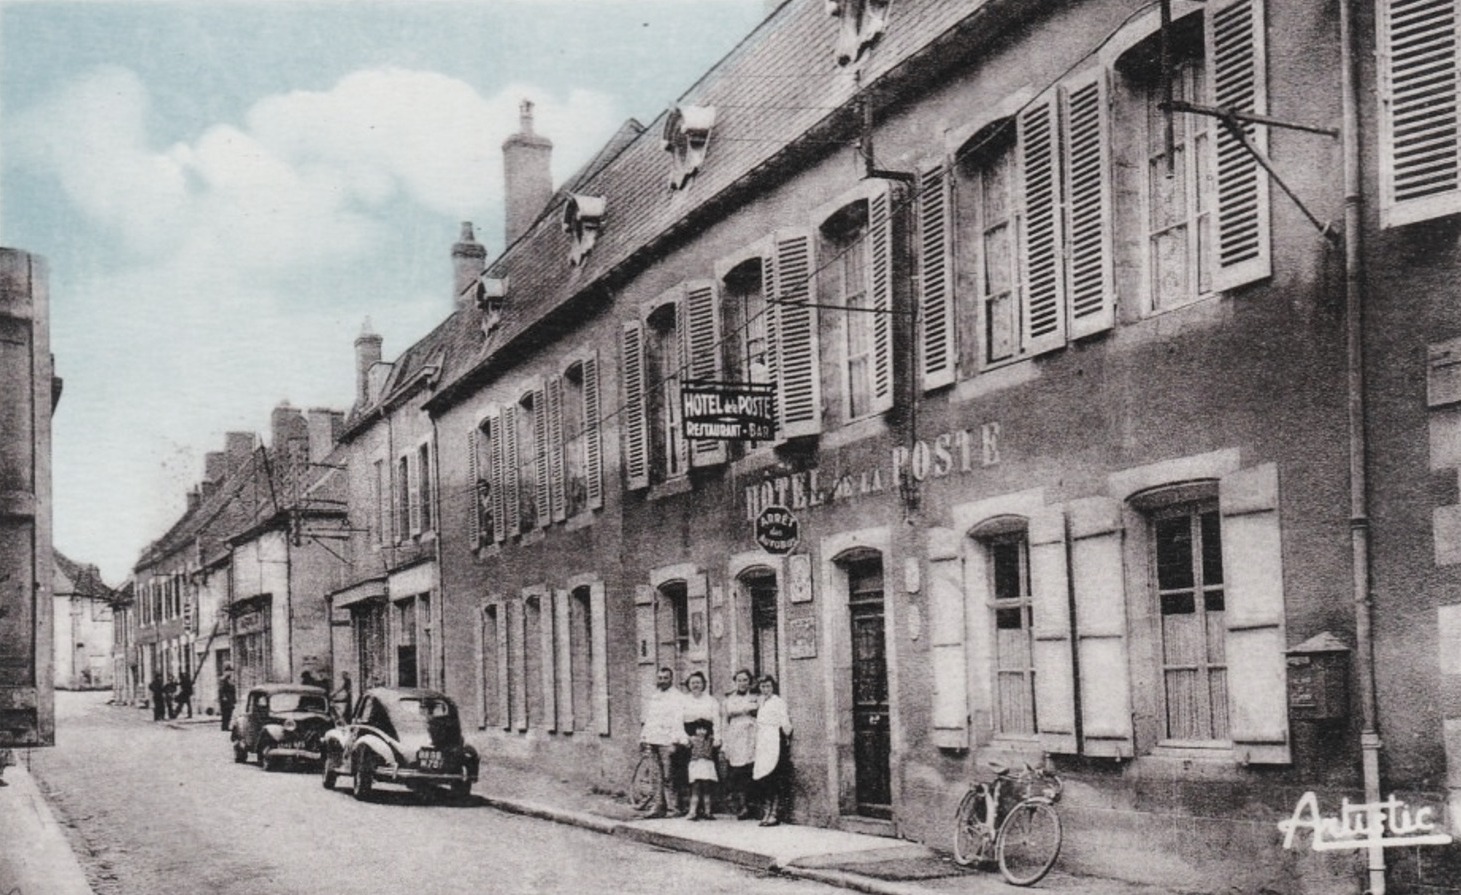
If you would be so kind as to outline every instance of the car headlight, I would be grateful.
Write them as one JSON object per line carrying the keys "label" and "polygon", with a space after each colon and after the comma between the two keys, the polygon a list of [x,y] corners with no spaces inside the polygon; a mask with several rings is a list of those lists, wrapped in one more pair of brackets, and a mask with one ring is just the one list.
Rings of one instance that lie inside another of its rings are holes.
{"label": "car headlight", "polygon": [[286,732],[293,732],[297,726],[295,720],[289,719],[284,722],[283,727]]}

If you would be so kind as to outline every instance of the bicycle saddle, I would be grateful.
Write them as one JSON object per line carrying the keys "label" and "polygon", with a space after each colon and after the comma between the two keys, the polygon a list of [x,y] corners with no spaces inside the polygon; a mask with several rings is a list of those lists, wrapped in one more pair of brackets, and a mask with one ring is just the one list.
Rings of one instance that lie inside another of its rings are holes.
{"label": "bicycle saddle", "polygon": [[1002,776],[1007,775],[1010,771],[1009,767],[996,759],[991,759],[987,761],[988,767],[994,771],[997,775]]}

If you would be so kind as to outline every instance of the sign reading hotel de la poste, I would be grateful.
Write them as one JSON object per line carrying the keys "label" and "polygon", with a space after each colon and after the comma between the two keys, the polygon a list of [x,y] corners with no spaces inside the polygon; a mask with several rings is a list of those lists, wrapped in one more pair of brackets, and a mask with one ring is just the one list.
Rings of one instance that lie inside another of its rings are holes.
{"label": "sign reading hotel de la poste", "polygon": [[830,474],[817,467],[769,477],[743,487],[745,518],[754,523],[767,508],[776,507],[801,510],[855,499],[896,487],[906,476],[917,482],[972,472],[977,467],[994,465],[999,462],[1000,423],[990,421],[977,430],[969,429],[942,433],[933,438],[916,440],[912,445],[898,445],[890,450],[887,464]]}
{"label": "sign reading hotel de la poste", "polygon": [[775,386],[769,383],[723,382],[692,380],[684,383],[680,390],[686,439],[764,441],[774,439],[776,429]]}

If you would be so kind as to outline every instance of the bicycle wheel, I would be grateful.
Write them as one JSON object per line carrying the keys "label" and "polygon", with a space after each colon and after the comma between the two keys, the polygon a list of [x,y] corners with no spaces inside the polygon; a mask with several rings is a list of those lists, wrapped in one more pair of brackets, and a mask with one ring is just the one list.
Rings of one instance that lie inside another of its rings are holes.
{"label": "bicycle wheel", "polygon": [[1050,803],[1043,799],[1028,799],[1015,805],[1000,826],[995,848],[999,867],[1004,878],[1012,885],[1028,886],[1037,882],[1047,874],[1057,859],[1062,842],[1062,828],[1058,814]]}
{"label": "bicycle wheel", "polygon": [[954,859],[961,866],[970,866],[987,859],[993,839],[993,831],[984,816],[986,812],[986,801],[983,787],[969,789],[963,797],[956,813],[956,825],[954,841]]}
{"label": "bicycle wheel", "polygon": [[637,810],[644,811],[649,809],[654,802],[656,794],[661,789],[661,770],[656,755],[642,755],[634,768],[628,793],[630,804]]}

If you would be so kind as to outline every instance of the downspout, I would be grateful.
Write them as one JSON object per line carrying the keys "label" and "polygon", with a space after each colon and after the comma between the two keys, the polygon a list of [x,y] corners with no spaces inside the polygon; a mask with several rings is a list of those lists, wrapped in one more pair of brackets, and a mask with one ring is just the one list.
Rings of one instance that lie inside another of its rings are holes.
{"label": "downspout", "polygon": [[[1379,755],[1382,744],[1378,731],[1372,622],[1373,602],[1370,584],[1369,525],[1367,498],[1363,309],[1364,299],[1359,127],[1352,7],[1356,0],[1343,0],[1339,3],[1340,29],[1344,216],[1345,312],[1346,328],[1352,572],[1362,729],[1361,734],[1362,771],[1366,802],[1373,805],[1381,801]],[[1372,839],[1368,852],[1369,895],[1383,895],[1386,891],[1385,861],[1382,845]]]}

